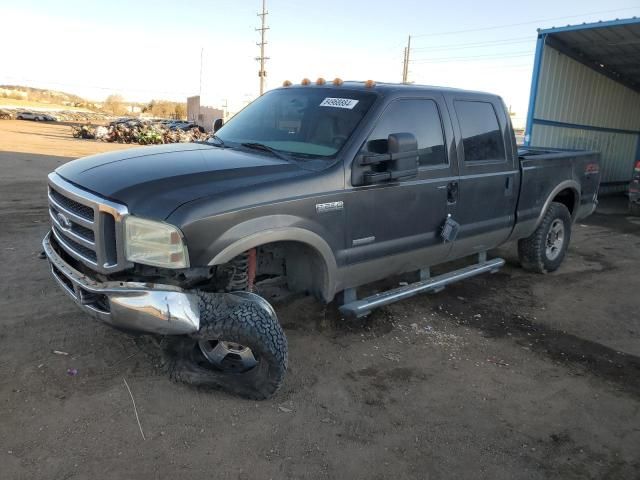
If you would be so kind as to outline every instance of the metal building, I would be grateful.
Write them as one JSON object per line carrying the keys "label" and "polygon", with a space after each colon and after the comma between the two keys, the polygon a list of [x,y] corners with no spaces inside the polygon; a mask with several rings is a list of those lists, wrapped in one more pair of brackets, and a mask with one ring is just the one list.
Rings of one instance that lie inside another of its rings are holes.
{"label": "metal building", "polygon": [[601,193],[624,191],[631,179],[635,160],[640,160],[640,18],[634,18],[538,30],[538,35],[525,136],[525,145],[594,150],[601,151],[602,173]]}
{"label": "metal building", "polygon": [[203,128],[208,132],[212,130],[214,121],[219,118],[224,119],[224,112],[223,110],[201,105],[200,102],[200,96],[194,96],[190,97],[187,97],[187,119]]}

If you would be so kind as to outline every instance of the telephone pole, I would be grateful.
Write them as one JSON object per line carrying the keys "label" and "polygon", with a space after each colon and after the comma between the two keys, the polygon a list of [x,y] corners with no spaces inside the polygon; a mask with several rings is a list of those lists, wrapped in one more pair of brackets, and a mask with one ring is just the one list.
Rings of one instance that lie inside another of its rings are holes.
{"label": "telephone pole", "polygon": [[407,62],[407,51],[406,47],[404,47],[403,54],[403,59],[402,78],[402,83],[406,83]]}
{"label": "telephone pole", "polygon": [[257,14],[257,16],[261,17],[261,27],[255,30],[260,32],[260,37],[261,41],[257,44],[260,48],[260,56],[255,59],[260,62],[259,78],[260,80],[260,95],[264,94],[264,86],[266,74],[265,67],[265,61],[269,59],[269,57],[265,57],[265,46],[267,42],[265,42],[265,31],[269,29],[266,25],[266,17],[268,13],[266,10],[266,0],[262,0],[262,12]]}
{"label": "telephone pole", "polygon": [[408,39],[407,47],[405,47],[404,52],[403,73],[402,82],[404,83],[408,83],[408,75],[410,58],[411,42],[411,34],[410,36],[409,34]]}

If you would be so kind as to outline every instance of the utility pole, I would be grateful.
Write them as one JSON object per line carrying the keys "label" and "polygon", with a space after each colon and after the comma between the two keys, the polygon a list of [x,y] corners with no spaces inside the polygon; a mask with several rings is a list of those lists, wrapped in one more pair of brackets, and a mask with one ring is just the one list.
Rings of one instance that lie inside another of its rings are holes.
{"label": "utility pole", "polygon": [[267,42],[265,42],[265,31],[269,29],[266,25],[266,16],[268,13],[266,10],[266,0],[262,0],[262,12],[257,14],[257,16],[261,17],[261,27],[255,30],[260,32],[261,41],[257,44],[260,48],[260,56],[255,59],[260,62],[259,78],[260,80],[260,95],[264,94],[264,86],[266,74],[265,67],[265,61],[269,59],[269,57],[265,57],[265,46]]}
{"label": "utility pole", "polygon": [[407,62],[407,49],[408,48],[404,47],[403,54],[403,59],[402,78],[402,83],[406,83]]}
{"label": "utility pole", "polygon": [[411,43],[411,34],[410,36],[409,34],[408,39],[407,47],[405,47],[404,54],[403,78],[403,83],[408,83],[408,77],[410,57]]}

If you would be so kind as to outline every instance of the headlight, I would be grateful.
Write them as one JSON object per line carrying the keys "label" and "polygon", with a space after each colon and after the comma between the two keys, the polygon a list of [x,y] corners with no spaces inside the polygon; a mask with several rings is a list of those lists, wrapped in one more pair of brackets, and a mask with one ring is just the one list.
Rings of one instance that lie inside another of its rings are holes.
{"label": "headlight", "polygon": [[126,216],[125,221],[125,255],[128,261],[154,266],[172,268],[185,268],[189,266],[188,253],[179,229],[169,224],[140,218],[133,216]]}

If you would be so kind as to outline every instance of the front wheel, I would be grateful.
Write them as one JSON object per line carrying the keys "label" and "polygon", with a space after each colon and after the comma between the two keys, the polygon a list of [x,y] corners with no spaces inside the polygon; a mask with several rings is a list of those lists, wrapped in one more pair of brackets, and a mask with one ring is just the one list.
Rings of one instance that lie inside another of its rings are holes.
{"label": "front wheel", "polygon": [[570,241],[572,220],[568,209],[564,204],[553,202],[548,209],[541,223],[530,237],[518,241],[518,254],[523,269],[539,273],[548,273],[557,270],[563,261]]}
{"label": "front wheel", "polygon": [[170,357],[170,375],[174,380],[198,386],[220,388],[250,399],[266,399],[273,395],[282,385],[287,369],[288,347],[286,338],[273,309],[266,301],[257,295],[241,292],[234,294],[220,294],[200,292],[200,329],[195,335],[176,339],[168,350]]}

